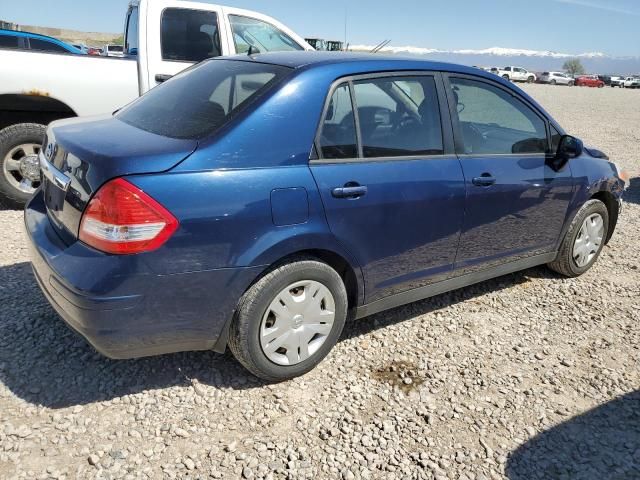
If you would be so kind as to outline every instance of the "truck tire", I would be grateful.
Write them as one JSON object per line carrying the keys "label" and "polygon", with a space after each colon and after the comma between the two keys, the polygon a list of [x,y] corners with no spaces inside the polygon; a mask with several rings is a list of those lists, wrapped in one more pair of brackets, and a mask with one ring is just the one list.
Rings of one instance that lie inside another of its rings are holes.
{"label": "truck tire", "polygon": [[535,79],[535,77],[531,76],[530,75],[527,79],[527,83],[534,83]]}
{"label": "truck tire", "polygon": [[504,79],[508,81],[510,81],[509,75],[505,74],[501,77]]}
{"label": "truck tire", "polygon": [[46,129],[44,125],[29,123],[11,125],[0,131],[0,205],[9,208],[23,208],[40,184],[40,173],[38,155],[41,148]]}

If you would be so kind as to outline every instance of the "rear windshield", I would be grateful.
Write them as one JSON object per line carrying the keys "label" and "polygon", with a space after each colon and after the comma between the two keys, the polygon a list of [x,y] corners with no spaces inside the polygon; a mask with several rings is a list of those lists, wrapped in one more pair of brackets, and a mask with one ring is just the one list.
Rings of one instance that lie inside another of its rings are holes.
{"label": "rear windshield", "polygon": [[110,51],[119,52],[123,52],[124,50],[125,49],[121,46],[108,46],[108,50]]}
{"label": "rear windshield", "polygon": [[217,130],[227,122],[229,118],[266,91],[276,82],[284,77],[291,69],[281,66],[243,61],[221,60],[216,59],[203,62],[153,89],[117,114],[116,118],[133,126],[149,132],[173,138],[188,139],[197,139],[202,138]]}

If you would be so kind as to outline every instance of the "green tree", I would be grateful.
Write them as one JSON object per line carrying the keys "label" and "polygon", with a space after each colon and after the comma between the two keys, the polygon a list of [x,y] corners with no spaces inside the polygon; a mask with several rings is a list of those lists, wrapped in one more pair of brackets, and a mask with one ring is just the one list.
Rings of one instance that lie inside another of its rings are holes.
{"label": "green tree", "polygon": [[124,45],[124,36],[122,35],[116,38],[111,41],[111,44],[118,45]]}
{"label": "green tree", "polygon": [[563,69],[568,73],[572,75],[581,75],[585,73],[585,70],[579,59],[574,59],[568,60],[563,64]]}

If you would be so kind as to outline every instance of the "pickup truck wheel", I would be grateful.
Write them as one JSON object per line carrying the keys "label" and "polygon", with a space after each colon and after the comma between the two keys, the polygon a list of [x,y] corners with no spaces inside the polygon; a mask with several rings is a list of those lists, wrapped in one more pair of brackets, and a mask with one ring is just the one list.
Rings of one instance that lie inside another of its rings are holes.
{"label": "pickup truck wheel", "polygon": [[510,79],[508,75],[506,74],[502,76],[502,78],[508,81],[510,81]]}
{"label": "pickup truck wheel", "polygon": [[284,381],[307,373],[323,360],[339,339],[346,320],[348,305],[346,288],[339,274],[326,264],[315,259],[305,257],[277,267],[257,281],[241,298],[230,330],[229,347],[238,361],[253,374],[262,379],[271,382]]}
{"label": "pickup truck wheel", "polygon": [[527,83],[534,83],[535,79],[533,76],[529,76],[527,79]]}
{"label": "pickup truck wheel", "polygon": [[31,197],[40,184],[40,169],[38,155],[41,149],[46,127],[38,124],[16,124],[8,127],[0,131],[0,204],[12,208],[22,208]]}

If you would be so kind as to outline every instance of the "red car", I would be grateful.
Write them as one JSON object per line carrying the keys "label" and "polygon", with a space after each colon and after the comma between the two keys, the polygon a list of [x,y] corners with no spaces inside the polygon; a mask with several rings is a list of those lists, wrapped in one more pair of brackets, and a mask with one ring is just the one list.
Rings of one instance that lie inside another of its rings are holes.
{"label": "red car", "polygon": [[596,76],[592,75],[588,75],[586,76],[582,76],[578,77],[575,81],[575,86],[584,86],[601,88],[605,86],[605,83]]}

